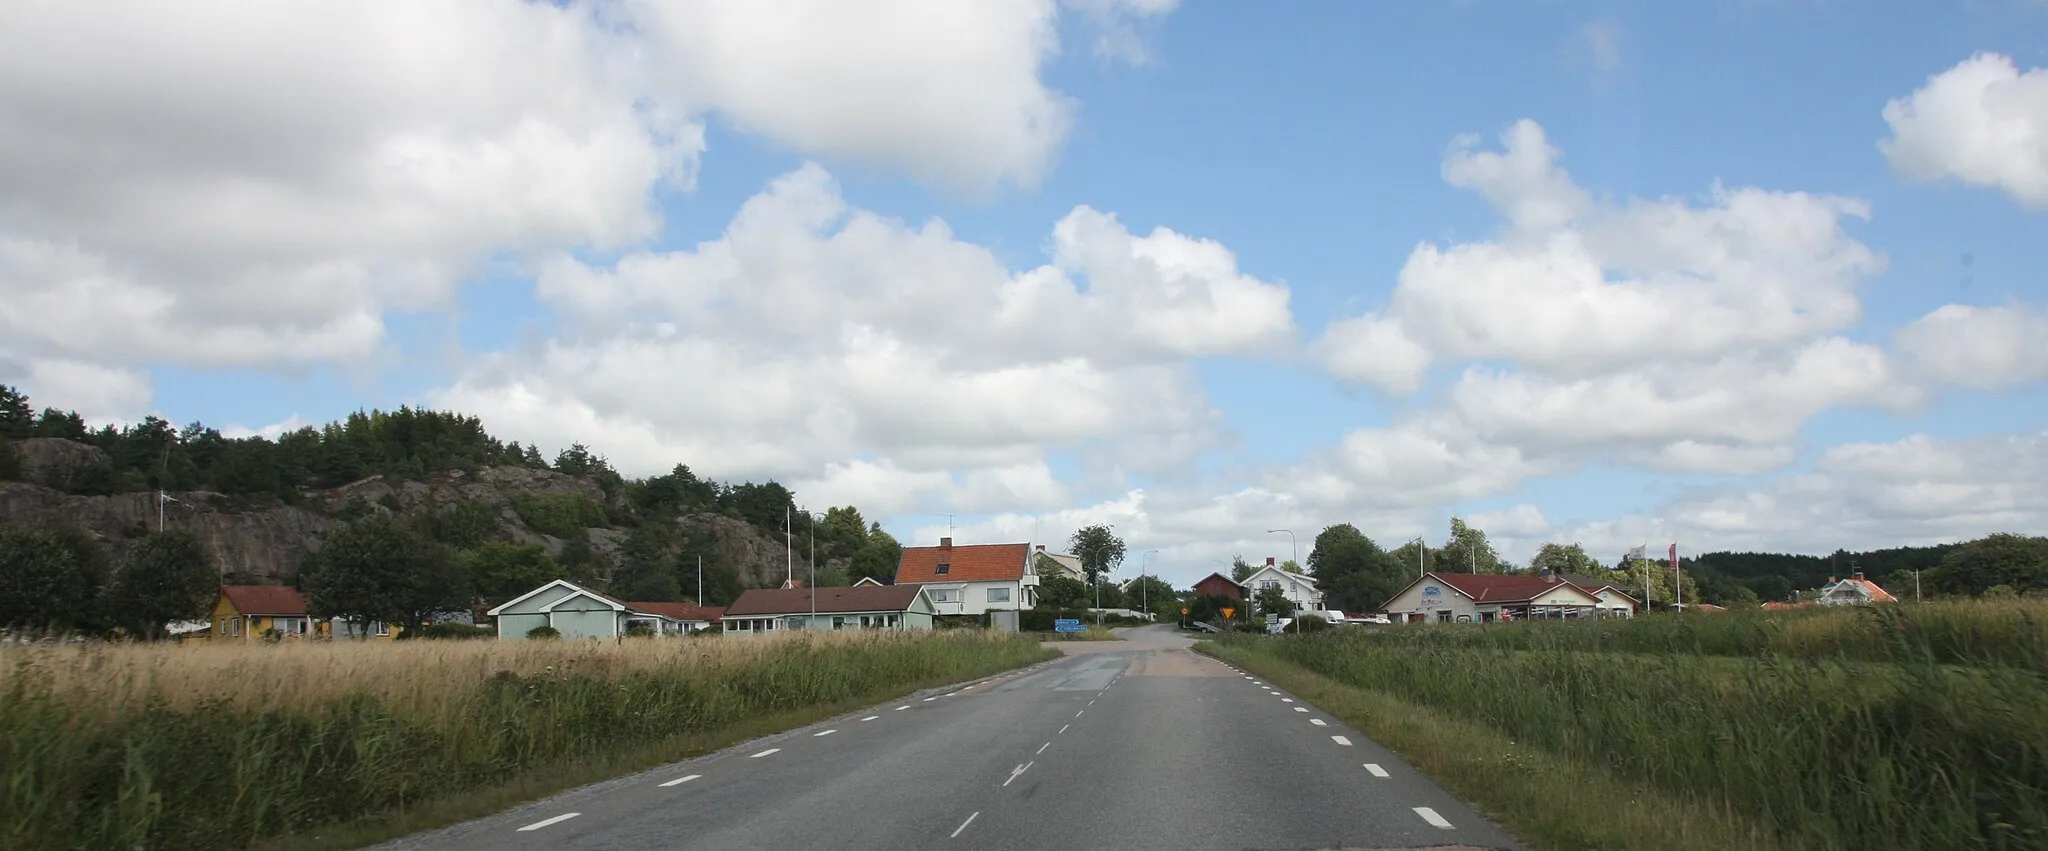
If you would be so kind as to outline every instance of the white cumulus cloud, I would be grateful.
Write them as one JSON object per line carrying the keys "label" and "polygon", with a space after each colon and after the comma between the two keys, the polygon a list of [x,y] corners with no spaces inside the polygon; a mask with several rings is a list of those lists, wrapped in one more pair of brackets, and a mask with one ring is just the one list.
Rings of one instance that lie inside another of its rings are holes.
{"label": "white cumulus cloud", "polygon": [[1893,168],[1909,180],[1947,179],[1997,189],[2029,208],[2048,208],[2048,69],[2034,68],[2021,72],[2010,56],[1981,52],[1934,76],[1921,89],[1887,103],[1882,113],[1893,134],[1877,144]]}
{"label": "white cumulus cloud", "polygon": [[1898,344],[1926,374],[1941,381],[1984,390],[2003,390],[2025,382],[2048,380],[2048,313],[2027,304],[2015,304],[1987,307],[1947,304],[1898,331]]}

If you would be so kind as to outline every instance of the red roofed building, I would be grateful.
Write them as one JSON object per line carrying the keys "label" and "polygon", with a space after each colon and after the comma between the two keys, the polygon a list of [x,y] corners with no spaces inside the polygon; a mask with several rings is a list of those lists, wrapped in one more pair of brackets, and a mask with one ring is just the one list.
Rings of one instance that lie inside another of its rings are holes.
{"label": "red roofed building", "polygon": [[1832,581],[1821,588],[1817,602],[1822,606],[1845,605],[1868,605],[1878,603],[1897,602],[1897,598],[1874,583],[1857,575],[1857,577]]}
{"label": "red roofed building", "polygon": [[937,615],[981,615],[989,610],[1024,610],[1036,605],[1038,578],[1032,562],[1030,545],[1025,543],[955,546],[951,538],[945,536],[937,547],[905,547],[893,586],[917,585],[924,589]]}
{"label": "red roofed building", "polygon": [[747,590],[725,610],[722,625],[725,634],[762,634],[788,630],[828,630],[861,629],[928,630],[933,628],[933,607],[921,584],[906,585]]}
{"label": "red roofed building", "polygon": [[1396,622],[1483,622],[1537,618],[1569,618],[1593,616],[1602,601],[1592,593],[1554,576],[1431,573],[1413,582],[1389,600],[1384,609]]}
{"label": "red roofed building", "polygon": [[634,611],[663,617],[673,621],[683,628],[691,630],[707,628],[719,624],[724,615],[725,607],[701,606],[687,602],[627,602],[627,606]]}
{"label": "red roofed building", "polygon": [[324,635],[326,631],[309,617],[306,601],[296,589],[282,586],[224,586],[220,590],[210,616],[212,624],[207,636],[212,639],[247,639],[262,635],[274,629],[282,636],[303,637]]}
{"label": "red roofed building", "polygon": [[1225,597],[1239,599],[1245,599],[1245,591],[1242,585],[1219,573],[1213,573],[1193,586],[1195,597]]}

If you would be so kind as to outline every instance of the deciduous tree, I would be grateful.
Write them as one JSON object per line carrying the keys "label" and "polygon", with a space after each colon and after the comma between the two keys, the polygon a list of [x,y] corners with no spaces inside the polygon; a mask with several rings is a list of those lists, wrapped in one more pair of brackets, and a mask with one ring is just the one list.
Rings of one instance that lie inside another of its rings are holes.
{"label": "deciduous tree", "polygon": [[149,639],[162,638],[167,622],[203,618],[218,593],[220,574],[205,546],[191,532],[175,529],[149,535],[133,544],[114,574],[104,600],[109,617],[138,636]]}
{"label": "deciduous tree", "polygon": [[1126,557],[1126,544],[1107,524],[1093,524],[1079,529],[1070,537],[1069,550],[1081,560],[1087,582],[1091,585],[1098,585],[1103,575],[1114,570]]}

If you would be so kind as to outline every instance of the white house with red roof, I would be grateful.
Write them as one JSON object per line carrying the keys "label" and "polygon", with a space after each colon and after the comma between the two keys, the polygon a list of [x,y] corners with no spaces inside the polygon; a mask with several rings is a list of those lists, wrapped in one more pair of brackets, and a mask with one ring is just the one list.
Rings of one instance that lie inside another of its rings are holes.
{"label": "white house with red roof", "polygon": [[1432,572],[1412,582],[1388,601],[1384,609],[1393,621],[1410,623],[1481,622],[1535,618],[1570,618],[1595,616],[1602,601],[1593,593],[1552,575],[1497,575],[1438,573]]}
{"label": "white house with red roof", "polygon": [[938,615],[980,615],[991,610],[1018,610],[1031,608],[1037,604],[1038,579],[1030,544],[1024,543],[955,546],[951,537],[943,537],[937,547],[904,547],[894,586],[917,585],[923,588]]}
{"label": "white house with red roof", "polygon": [[1821,588],[1817,604],[1825,606],[1848,605],[1869,605],[1879,603],[1897,602],[1897,598],[1874,583],[1859,576],[1831,582]]}
{"label": "white house with red roof", "polygon": [[1324,609],[1324,597],[1313,578],[1304,574],[1289,572],[1277,565],[1274,557],[1268,557],[1264,565],[1246,577],[1240,584],[1245,591],[1248,599],[1256,599],[1259,594],[1268,589],[1277,588],[1294,607],[1296,611],[1315,612]]}

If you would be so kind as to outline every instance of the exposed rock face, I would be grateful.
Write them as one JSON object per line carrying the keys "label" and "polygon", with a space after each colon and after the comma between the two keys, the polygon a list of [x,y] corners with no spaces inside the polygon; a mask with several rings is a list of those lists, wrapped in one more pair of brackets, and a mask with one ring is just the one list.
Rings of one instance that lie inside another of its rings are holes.
{"label": "exposed rock face", "polygon": [[[378,476],[331,489],[303,491],[300,507],[271,501],[251,502],[211,492],[173,492],[162,506],[165,526],[192,530],[212,550],[227,582],[261,584],[289,581],[303,561],[352,510],[388,510],[403,518],[415,518],[470,502],[492,506],[499,520],[495,539],[545,545],[551,554],[560,554],[565,541],[531,530],[519,517],[514,502],[524,493],[575,494],[605,505],[606,495],[594,479],[519,467],[491,467],[472,473],[447,470],[417,481]],[[93,496],[66,493],[61,489],[83,471],[110,463],[105,453],[87,444],[55,438],[17,441],[10,446],[20,459],[24,482],[0,482],[0,524],[79,525],[108,545],[118,559],[132,541],[159,528],[159,503],[154,492]],[[748,587],[777,587],[785,580],[785,542],[733,517],[701,512],[677,519],[678,531],[710,531],[721,556],[736,566]],[[628,533],[624,530],[593,528],[588,535],[591,551],[613,565]],[[801,580],[809,571],[802,535],[798,536],[795,574]]]}
{"label": "exposed rock face", "polygon": [[86,470],[111,464],[111,458],[99,448],[81,442],[57,438],[28,438],[11,442],[7,447],[13,451],[19,462],[23,481],[58,489],[69,488]]}

